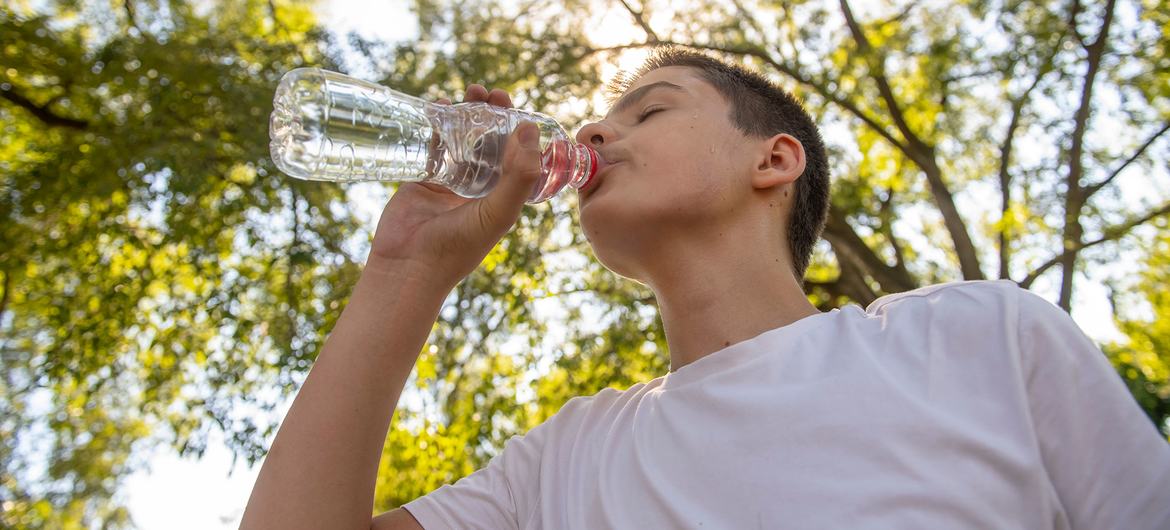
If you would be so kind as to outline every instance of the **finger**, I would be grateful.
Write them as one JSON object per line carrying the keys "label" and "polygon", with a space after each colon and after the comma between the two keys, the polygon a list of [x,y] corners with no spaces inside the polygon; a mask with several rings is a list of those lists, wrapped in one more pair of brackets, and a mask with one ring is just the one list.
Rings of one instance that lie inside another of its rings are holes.
{"label": "finger", "polygon": [[489,94],[487,100],[488,103],[494,105],[509,108],[513,106],[511,99],[508,93],[501,89],[493,89]]}
{"label": "finger", "polygon": [[500,180],[495,189],[481,202],[483,218],[496,229],[506,231],[514,223],[526,201],[532,194],[541,174],[539,140],[539,128],[532,122],[523,122],[510,135],[505,150]]}
{"label": "finger", "polygon": [[488,98],[488,92],[486,88],[479,84],[471,84],[466,90],[464,100],[466,102],[473,102],[486,101]]}

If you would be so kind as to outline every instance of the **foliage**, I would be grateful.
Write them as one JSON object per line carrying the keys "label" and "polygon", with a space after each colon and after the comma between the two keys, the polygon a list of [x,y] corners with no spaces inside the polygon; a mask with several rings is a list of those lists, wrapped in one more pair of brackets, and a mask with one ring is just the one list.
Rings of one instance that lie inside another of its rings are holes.
{"label": "foliage", "polygon": [[[0,386],[4,525],[14,527],[72,527],[90,520],[117,526],[128,518],[113,496],[120,481],[153,445],[165,441],[183,454],[201,455],[210,430],[225,430],[237,455],[254,460],[263,454],[263,436],[273,428],[243,411],[273,406],[272,387],[289,392],[313,358],[345,297],[361,265],[338,246],[358,225],[350,215],[333,213],[342,196],[340,190],[291,182],[276,172],[268,158],[265,126],[275,79],[306,61],[327,63],[307,5],[240,1],[200,14],[190,5],[127,4],[125,13],[69,2],[48,6],[49,14],[8,7],[0,9],[1,121],[0,254],[3,380]],[[279,26],[265,12],[279,10]]]}
{"label": "foliage", "polygon": [[1155,424],[1165,433],[1170,433],[1170,318],[1170,295],[1164,287],[1170,282],[1170,234],[1162,232],[1150,246],[1145,269],[1136,280],[1136,286],[1129,291],[1115,290],[1114,306],[1118,316],[1119,327],[1127,337],[1128,342],[1108,344],[1105,351],[1134,396]]}
{"label": "foliage", "polygon": [[[182,3],[129,2],[99,6],[65,2],[0,8],[0,362],[0,499],[5,527],[125,526],[132,523],[117,494],[119,482],[159,445],[198,457],[210,432],[223,431],[236,455],[255,462],[274,426],[265,411],[294,392],[348,298],[370,235],[341,186],[296,181],[279,174],[269,161],[265,125],[276,80],[286,71],[305,64],[345,71],[353,62],[316,23],[308,3],[230,0],[204,10]],[[873,4],[730,1],[698,5],[519,1],[515,3],[415,1],[419,36],[401,43],[348,39],[377,81],[430,98],[457,95],[473,81],[512,92],[518,106],[550,112],[571,128],[589,116],[603,68],[628,51],[671,42],[749,63],[793,90],[826,127],[848,130],[848,138],[831,137],[834,183],[832,217],[805,284],[814,303],[825,309],[941,281],[1000,276],[1050,293],[1071,309],[1077,285],[1109,276],[1116,255],[1140,256],[1144,273],[1116,284],[1118,326],[1129,340],[1105,348],[1141,405],[1167,433],[1170,412],[1165,295],[1167,141],[1170,22],[1164,1],[1048,4],[1030,1]],[[544,421],[572,397],[645,381],[667,372],[666,344],[654,299],[644,286],[614,276],[595,260],[578,230],[574,198],[568,197],[525,210],[518,225],[445,302],[410,384],[387,438],[378,485],[377,511],[392,508],[482,467],[510,438]],[[600,16],[626,20],[637,32],[630,42],[600,45],[590,38]]]}

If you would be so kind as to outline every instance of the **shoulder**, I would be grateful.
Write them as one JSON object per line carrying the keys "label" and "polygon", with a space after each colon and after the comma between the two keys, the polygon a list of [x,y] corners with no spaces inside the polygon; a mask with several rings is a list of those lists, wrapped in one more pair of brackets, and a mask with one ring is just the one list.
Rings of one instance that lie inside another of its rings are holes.
{"label": "shoulder", "polygon": [[919,334],[931,329],[943,331],[949,339],[960,343],[972,341],[982,344],[989,344],[995,336],[1004,339],[1002,346],[1014,349],[1020,325],[1022,301],[1048,303],[1009,280],[980,280],[941,283],[882,297],[870,304],[864,311],[871,318],[881,319],[883,326]]}
{"label": "shoulder", "polygon": [[986,314],[989,309],[999,309],[1014,312],[1019,303],[1021,293],[1028,293],[1011,280],[975,280],[950,282],[931,285],[908,291],[880,297],[866,308],[866,312],[873,315],[894,311],[919,309],[956,315],[969,314]]}
{"label": "shoulder", "polygon": [[878,298],[864,310],[872,317],[886,318],[918,329],[930,325],[945,326],[956,334],[974,337],[991,330],[999,330],[1006,335],[1022,338],[1024,347],[1037,332],[1062,333],[1080,330],[1065,311],[1041,296],[1021,287],[1009,280],[981,280],[942,283]]}
{"label": "shoulder", "polygon": [[575,397],[569,401],[575,403],[575,409],[579,412],[589,412],[602,411],[622,406],[632,401],[637,401],[649,390],[658,386],[662,380],[662,376],[648,382],[639,382],[623,390],[612,387],[603,388],[593,395]]}
{"label": "shoulder", "polygon": [[577,396],[570,399],[560,408],[556,414],[548,419],[544,424],[555,424],[555,430],[565,430],[573,426],[590,425],[601,423],[614,416],[627,405],[639,401],[646,392],[659,384],[663,378],[659,377],[649,382],[637,383],[624,390],[620,390],[612,387],[604,388],[594,394],[585,396]]}

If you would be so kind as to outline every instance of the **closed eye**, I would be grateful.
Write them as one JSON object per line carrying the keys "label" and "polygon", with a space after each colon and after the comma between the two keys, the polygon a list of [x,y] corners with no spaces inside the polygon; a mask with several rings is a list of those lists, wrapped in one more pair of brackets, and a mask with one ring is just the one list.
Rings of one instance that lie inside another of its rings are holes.
{"label": "closed eye", "polygon": [[646,120],[649,116],[665,109],[661,107],[652,107],[645,110],[638,118],[637,122],[640,123]]}

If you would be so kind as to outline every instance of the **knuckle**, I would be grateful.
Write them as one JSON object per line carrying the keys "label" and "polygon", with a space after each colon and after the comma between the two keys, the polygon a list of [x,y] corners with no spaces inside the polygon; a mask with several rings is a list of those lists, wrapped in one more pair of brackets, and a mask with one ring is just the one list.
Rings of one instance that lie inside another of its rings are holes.
{"label": "knuckle", "polygon": [[541,174],[539,165],[531,164],[526,164],[516,169],[515,174],[524,181],[529,181],[538,179]]}

